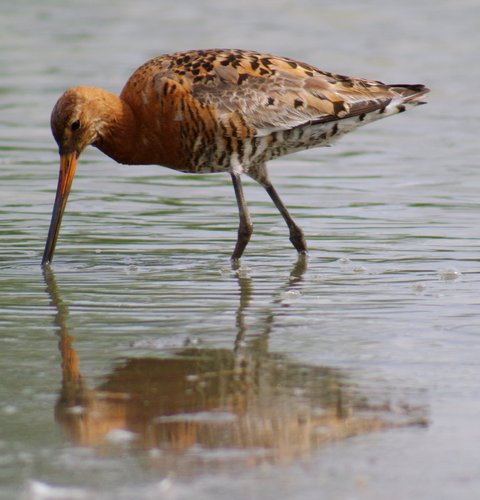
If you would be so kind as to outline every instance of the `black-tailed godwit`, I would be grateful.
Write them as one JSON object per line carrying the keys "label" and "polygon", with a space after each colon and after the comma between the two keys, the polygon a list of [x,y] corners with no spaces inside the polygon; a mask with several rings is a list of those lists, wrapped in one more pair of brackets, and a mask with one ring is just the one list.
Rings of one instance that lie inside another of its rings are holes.
{"label": "black-tailed godwit", "polygon": [[67,90],[56,103],[51,116],[51,127],[60,152],[60,170],[55,202],[42,264],[51,263],[62,218],[80,154],[89,145],[93,145],[118,162],[125,164],[155,164],[190,173],[228,172],[231,176],[239,211],[238,238],[231,258],[236,261],[241,257],[251,237],[253,226],[244,195],[240,175],[245,173],[263,186],[287,223],[292,244],[299,253],[306,253],[307,247],[303,233],[290,215],[271,182],[266,167],[266,162],[276,157],[305,149],[327,145],[337,138],[361,125],[395,114],[422,103],[421,97],[429,91],[424,85],[385,84],[375,81],[333,74],[295,60],[245,50],[214,49],[180,52],[156,57],[138,68],[128,80],[119,97],[100,88],[80,86]]}

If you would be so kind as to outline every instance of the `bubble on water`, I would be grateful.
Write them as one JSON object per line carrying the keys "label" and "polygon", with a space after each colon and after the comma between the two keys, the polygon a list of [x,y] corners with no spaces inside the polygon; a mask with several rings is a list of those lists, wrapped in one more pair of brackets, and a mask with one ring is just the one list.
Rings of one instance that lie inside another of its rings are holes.
{"label": "bubble on water", "polygon": [[173,483],[170,478],[166,478],[162,480],[157,484],[157,488],[160,492],[165,493],[172,489],[173,485]]}
{"label": "bubble on water", "polygon": [[140,270],[138,266],[134,264],[129,264],[125,269],[125,273],[128,274],[138,274]]}
{"label": "bubble on water", "polygon": [[318,435],[325,436],[327,436],[331,434],[332,433],[332,429],[330,427],[326,426],[319,425],[314,428],[314,433]]}
{"label": "bubble on water", "polygon": [[447,268],[439,271],[438,274],[439,278],[444,281],[452,281],[456,280],[460,278],[462,274],[461,272],[454,268]]}
{"label": "bubble on water", "polygon": [[353,271],[360,274],[365,273],[367,272],[367,268],[366,268],[363,266],[357,266],[353,268]]}
{"label": "bubble on water", "polygon": [[307,392],[306,388],[299,387],[295,387],[292,392],[294,397],[300,397],[304,396]]}
{"label": "bubble on water", "polygon": [[16,406],[12,405],[5,405],[3,409],[4,414],[9,415],[13,415],[17,413],[18,412],[18,408]]}
{"label": "bubble on water", "polygon": [[171,335],[163,337],[147,338],[136,340],[131,343],[131,347],[138,349],[155,349],[159,350],[201,345],[201,339],[184,334],[178,334],[176,335]]}
{"label": "bubble on water", "polygon": [[58,499],[81,500],[91,497],[88,491],[84,489],[76,487],[68,487],[52,485],[42,482],[34,480],[31,480],[29,486],[29,498],[33,498],[36,500],[53,500]]}
{"label": "bubble on water", "polygon": [[74,406],[67,408],[66,412],[73,415],[80,415],[84,413],[85,412],[85,408],[79,405],[75,405],[77,406]]}
{"label": "bubble on water", "polygon": [[281,299],[283,304],[286,305],[292,304],[296,302],[300,299],[302,298],[302,294],[299,290],[293,289],[291,290],[287,290],[282,292],[281,295]]}
{"label": "bubble on water", "polygon": [[217,461],[226,461],[243,460],[253,458],[266,458],[271,457],[273,453],[271,449],[256,447],[250,447],[245,449],[237,448],[208,448],[200,446],[191,446],[187,452],[189,456],[199,456],[202,460]]}
{"label": "bubble on water", "polygon": [[242,267],[235,271],[238,278],[243,278],[247,279],[251,277],[249,268]]}
{"label": "bubble on water", "polygon": [[113,444],[120,445],[124,445],[129,444],[137,438],[136,434],[130,431],[123,429],[114,429],[106,434],[105,440]]}
{"label": "bubble on water", "polygon": [[157,448],[153,448],[148,451],[148,454],[151,458],[156,459],[161,458],[164,454],[164,453],[161,449]]}
{"label": "bubble on water", "polygon": [[183,345],[186,347],[193,346],[197,346],[200,344],[200,340],[198,338],[194,337],[187,336],[184,341]]}
{"label": "bubble on water", "polygon": [[426,284],[422,283],[416,283],[412,285],[412,290],[416,293],[421,293],[425,291],[427,287],[426,288]]}
{"label": "bubble on water", "polygon": [[201,411],[203,412],[189,413],[181,413],[174,415],[161,416],[154,419],[154,421],[159,423],[182,422],[195,422],[207,424],[223,424],[236,421],[238,417],[233,413],[221,411]]}
{"label": "bubble on water", "polygon": [[245,349],[248,345],[248,344],[245,340],[241,340],[237,342],[236,343],[236,349]]}

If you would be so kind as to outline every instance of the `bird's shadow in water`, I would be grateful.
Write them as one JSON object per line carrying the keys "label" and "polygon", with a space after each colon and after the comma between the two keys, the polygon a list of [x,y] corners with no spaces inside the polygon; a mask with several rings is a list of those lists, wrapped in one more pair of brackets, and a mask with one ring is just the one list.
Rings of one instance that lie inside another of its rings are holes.
{"label": "bird's shadow in water", "polygon": [[46,268],[44,274],[51,302],[56,311],[54,323],[58,335],[62,364],[62,386],[55,408],[55,418],[74,444],[91,447],[106,454],[148,451],[149,463],[165,472],[192,474],[213,467],[226,467],[241,463],[283,462],[308,455],[321,444],[348,437],[401,425],[424,425],[423,408],[405,408],[401,414],[392,412],[387,405],[370,405],[366,395],[359,392],[345,373],[335,368],[309,365],[290,361],[286,355],[269,352],[268,342],[274,319],[274,306],[281,302],[284,291],[301,287],[307,263],[303,255],[294,266],[284,286],[274,292],[259,335],[249,337],[245,316],[253,298],[253,280],[244,273],[236,273],[240,289],[236,320],[237,335],[232,349],[186,347],[162,353],[162,357],[125,358],[115,363],[110,373],[96,387],[91,387],[80,371],[79,360],[68,325],[69,309],[63,300],[52,269]]}

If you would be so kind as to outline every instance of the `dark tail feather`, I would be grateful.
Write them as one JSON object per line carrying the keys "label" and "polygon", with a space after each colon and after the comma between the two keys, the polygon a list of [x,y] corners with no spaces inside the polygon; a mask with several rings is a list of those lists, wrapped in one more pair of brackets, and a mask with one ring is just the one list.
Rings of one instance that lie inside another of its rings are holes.
{"label": "dark tail feather", "polygon": [[404,102],[409,103],[420,105],[426,103],[426,101],[420,101],[419,98],[427,93],[431,90],[424,85],[420,84],[392,84],[387,86],[392,90],[400,94],[404,97]]}

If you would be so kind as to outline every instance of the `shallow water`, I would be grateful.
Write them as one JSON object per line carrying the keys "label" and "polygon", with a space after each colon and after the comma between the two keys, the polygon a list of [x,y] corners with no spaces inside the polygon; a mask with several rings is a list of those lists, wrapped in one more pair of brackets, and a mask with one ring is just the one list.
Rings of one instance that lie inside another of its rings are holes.
{"label": "shallow water", "polygon": [[[478,19],[480,8],[474,1],[379,2],[294,2],[184,2],[172,6],[157,2],[116,0],[114,9],[91,2],[22,2],[5,8],[0,19],[0,414],[0,497],[5,498],[232,498],[307,498],[346,499],[475,498],[480,488],[480,392],[479,155],[480,106],[473,93],[480,79]],[[58,168],[57,152],[49,129],[49,111],[63,89],[72,84],[95,84],[117,92],[134,68],[153,55],[174,50],[212,46],[252,48],[305,60],[328,70],[396,82],[422,82],[432,88],[428,105],[361,129],[327,149],[309,151],[272,162],[269,169],[279,193],[306,234],[310,252],[308,260],[298,262],[282,220],[261,188],[246,179],[246,193],[256,229],[238,271],[228,261],[236,237],[237,212],[228,175],[188,176],[158,167],[121,167],[92,148],[83,155],[66,212],[52,270],[44,274],[39,266],[50,218]]]}

